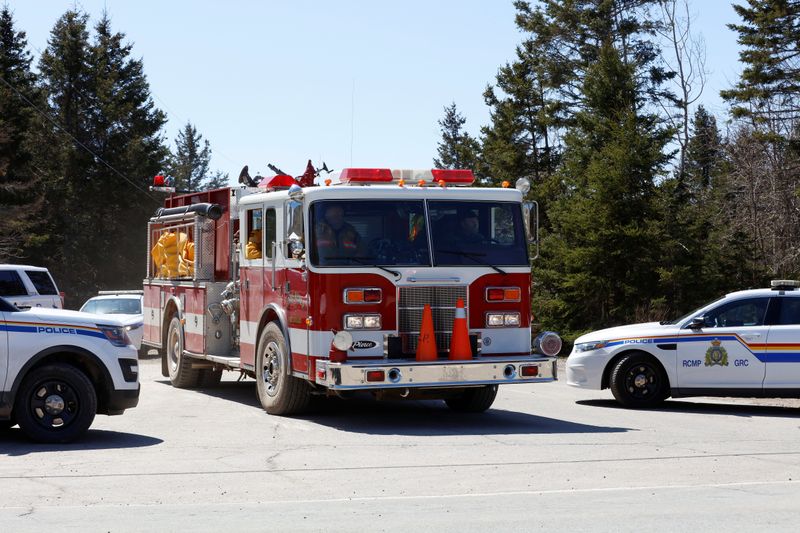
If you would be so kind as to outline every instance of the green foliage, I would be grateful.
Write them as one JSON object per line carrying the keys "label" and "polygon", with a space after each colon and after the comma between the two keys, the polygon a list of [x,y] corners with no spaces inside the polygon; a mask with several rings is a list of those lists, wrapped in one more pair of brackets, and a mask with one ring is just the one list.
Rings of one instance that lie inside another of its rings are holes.
{"label": "green foliage", "polygon": [[470,169],[474,171],[478,170],[478,158],[479,144],[475,139],[463,130],[466,119],[458,112],[455,102],[444,108],[445,114],[439,122],[442,138],[438,146],[438,158],[433,159],[435,168],[444,169]]}
{"label": "green foliage", "polygon": [[170,155],[167,170],[168,174],[175,179],[175,187],[180,191],[193,191],[208,190],[226,186],[228,181],[228,175],[217,172],[212,174],[210,171],[211,149],[209,141],[204,139],[195,126],[188,122],[175,138],[175,151]]}

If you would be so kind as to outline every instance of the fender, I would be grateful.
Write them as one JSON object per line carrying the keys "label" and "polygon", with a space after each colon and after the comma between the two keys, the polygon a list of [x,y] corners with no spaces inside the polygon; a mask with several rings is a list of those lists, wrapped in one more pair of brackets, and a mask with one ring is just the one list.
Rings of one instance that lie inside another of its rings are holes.
{"label": "fender", "polygon": [[[291,360],[291,348],[289,334],[286,324],[288,323],[285,310],[273,303],[264,306],[259,316],[259,324],[263,326],[259,328],[258,337],[256,338],[260,339],[261,331],[268,321],[264,317],[270,312],[276,313],[278,319],[278,324],[284,337],[287,347],[289,361],[287,365],[285,365],[286,371],[286,375],[292,375]],[[258,350],[258,346],[256,346],[256,350]]]}
{"label": "fender", "polygon": [[[34,367],[44,359],[51,355],[58,353],[67,353],[78,354],[87,358],[93,362],[101,370],[104,379],[113,390],[114,383],[107,366],[100,358],[93,353],[81,347],[70,345],[59,345],[49,347],[39,352],[28,360],[19,371],[13,382],[11,389],[0,393],[0,419],[9,418],[13,409],[13,402],[19,388],[24,378],[29,372]],[[98,393],[107,391],[101,391],[97,389]]]}

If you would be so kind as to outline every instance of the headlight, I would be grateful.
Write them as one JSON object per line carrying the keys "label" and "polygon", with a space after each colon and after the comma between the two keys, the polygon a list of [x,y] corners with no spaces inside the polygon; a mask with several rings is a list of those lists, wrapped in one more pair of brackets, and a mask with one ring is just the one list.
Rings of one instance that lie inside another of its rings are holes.
{"label": "headlight", "polygon": [[520,313],[516,312],[503,313],[497,312],[490,312],[486,314],[486,327],[519,327],[521,323]]}
{"label": "headlight", "polygon": [[589,342],[576,344],[574,348],[576,352],[585,352],[604,348],[608,345],[608,341],[595,341],[593,342]]}
{"label": "headlight", "polygon": [[119,347],[124,347],[132,343],[131,342],[126,332],[124,327],[110,326],[102,326],[98,325],[98,327],[112,345]]}
{"label": "headlight", "polygon": [[345,315],[344,325],[345,329],[375,329],[373,330],[381,329],[382,322],[381,321],[381,316],[377,314],[363,315],[354,315]]}

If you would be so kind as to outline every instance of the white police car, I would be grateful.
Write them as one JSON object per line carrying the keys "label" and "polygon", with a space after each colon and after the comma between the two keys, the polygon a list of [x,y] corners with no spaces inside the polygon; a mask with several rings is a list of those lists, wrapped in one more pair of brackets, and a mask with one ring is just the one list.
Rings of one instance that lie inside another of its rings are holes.
{"label": "white police car", "polygon": [[108,315],[98,315],[58,309],[34,308],[23,311],[0,297],[0,429],[8,429],[17,423],[28,437],[39,442],[68,442],[82,435],[90,426],[96,413],[116,415],[138,404],[139,390],[137,349],[132,345],[122,322]]}
{"label": "white police car", "polygon": [[598,390],[610,388],[616,400],[627,407],[651,407],[671,396],[800,397],[800,282],[791,280],[772,281],[772,289],[745,290],[729,294],[681,318],[670,322],[637,324],[596,331],[578,338],[566,363],[567,383],[572,386]]}

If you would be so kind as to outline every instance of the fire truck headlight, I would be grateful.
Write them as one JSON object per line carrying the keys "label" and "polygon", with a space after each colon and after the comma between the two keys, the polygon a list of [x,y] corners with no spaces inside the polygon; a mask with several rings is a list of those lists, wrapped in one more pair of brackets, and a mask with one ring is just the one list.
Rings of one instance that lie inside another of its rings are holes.
{"label": "fire truck headlight", "polygon": [[370,329],[374,330],[381,329],[382,323],[380,314],[368,314],[364,315],[360,314],[351,314],[349,315],[345,315],[345,319],[344,323],[345,329]]}
{"label": "fire truck headlight", "polygon": [[486,327],[519,327],[521,323],[520,313],[516,312],[499,313],[491,312],[486,314]]}
{"label": "fire truck headlight", "polygon": [[504,317],[503,313],[488,313],[486,316],[486,323],[487,327],[499,327],[503,326],[504,321]]}
{"label": "fire truck headlight", "polygon": [[520,313],[505,313],[504,316],[504,325],[511,327],[519,327],[520,323]]}

